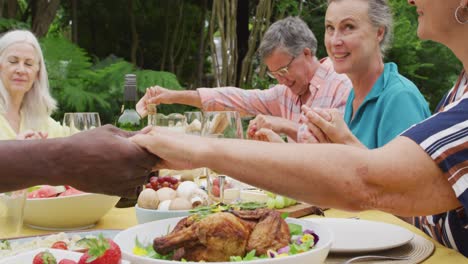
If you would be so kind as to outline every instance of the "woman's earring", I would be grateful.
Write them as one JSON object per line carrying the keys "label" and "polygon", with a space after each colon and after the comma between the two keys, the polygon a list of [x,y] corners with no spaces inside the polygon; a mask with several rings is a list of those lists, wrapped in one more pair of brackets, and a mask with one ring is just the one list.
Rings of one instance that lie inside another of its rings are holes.
{"label": "woman's earring", "polygon": [[462,11],[468,12],[468,7],[462,7],[460,4],[460,7],[459,5],[455,11],[455,14],[454,14],[456,21],[460,24],[466,24],[468,23],[468,19],[466,19],[463,21],[459,18],[461,17],[463,17],[459,15],[459,11],[464,12]]}

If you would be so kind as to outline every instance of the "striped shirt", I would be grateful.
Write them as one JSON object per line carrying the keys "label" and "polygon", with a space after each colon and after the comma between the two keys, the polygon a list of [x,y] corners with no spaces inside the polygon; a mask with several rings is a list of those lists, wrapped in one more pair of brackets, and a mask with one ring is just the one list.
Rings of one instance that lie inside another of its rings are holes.
{"label": "striped shirt", "polygon": [[454,87],[443,99],[437,108],[437,113],[428,119],[404,132],[402,135],[410,138],[419,144],[438,165],[451,185],[462,206],[454,210],[436,215],[430,216],[414,217],[414,224],[426,233],[443,244],[460,252],[464,255],[468,257],[468,87],[466,84],[467,75],[462,74],[458,82]]}
{"label": "striped shirt", "polygon": [[[266,90],[248,90],[232,87],[210,88],[197,88],[202,102],[202,107],[204,111],[238,111],[242,116],[263,114],[280,117],[299,123],[300,123],[301,107],[301,103],[298,95],[294,94],[289,88],[283,85],[276,85]],[[309,88],[311,95],[305,104],[310,107],[329,108],[336,108],[343,112],[352,84],[346,75],[336,73],[333,68],[332,62],[329,58],[325,58],[320,61],[320,64],[309,84]]]}

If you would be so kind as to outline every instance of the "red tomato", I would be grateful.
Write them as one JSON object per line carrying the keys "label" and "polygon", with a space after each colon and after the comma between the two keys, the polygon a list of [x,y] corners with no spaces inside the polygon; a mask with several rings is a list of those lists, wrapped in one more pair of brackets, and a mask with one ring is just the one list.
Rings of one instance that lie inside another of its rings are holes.
{"label": "red tomato", "polygon": [[67,250],[68,248],[67,244],[65,242],[61,241],[58,241],[54,243],[51,247],[51,248],[58,249]]}

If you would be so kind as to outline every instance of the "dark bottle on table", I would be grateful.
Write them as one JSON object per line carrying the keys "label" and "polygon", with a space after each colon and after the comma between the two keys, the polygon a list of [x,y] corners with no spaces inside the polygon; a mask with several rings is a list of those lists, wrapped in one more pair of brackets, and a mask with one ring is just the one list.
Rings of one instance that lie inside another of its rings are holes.
{"label": "dark bottle on table", "polygon": [[[137,89],[136,75],[132,74],[125,74],[124,95],[124,101],[122,107],[121,114],[116,122],[116,126],[124,130],[131,131],[135,131],[139,130],[143,128],[143,123],[140,117],[135,108],[137,100],[138,100]],[[122,197],[117,204],[116,207],[120,208],[131,207],[135,205],[137,201],[137,198],[130,198]],[[135,190],[135,194],[138,195],[137,190]]]}
{"label": "dark bottle on table", "polygon": [[143,123],[140,117],[135,108],[137,100],[138,100],[137,89],[136,75],[132,74],[125,74],[124,95],[124,101],[122,107],[121,114],[117,121],[116,126],[124,130],[131,131],[135,131],[139,130],[143,128]]}

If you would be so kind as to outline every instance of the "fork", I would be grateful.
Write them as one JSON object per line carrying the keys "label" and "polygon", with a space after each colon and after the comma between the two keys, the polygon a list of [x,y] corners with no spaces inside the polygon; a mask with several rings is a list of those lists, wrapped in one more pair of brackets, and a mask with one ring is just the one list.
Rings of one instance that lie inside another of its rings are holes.
{"label": "fork", "polygon": [[356,261],[363,260],[381,259],[382,260],[407,260],[411,257],[407,256],[396,257],[388,256],[370,255],[366,255],[364,256],[360,256],[352,258],[342,263],[343,264],[349,264]]}

